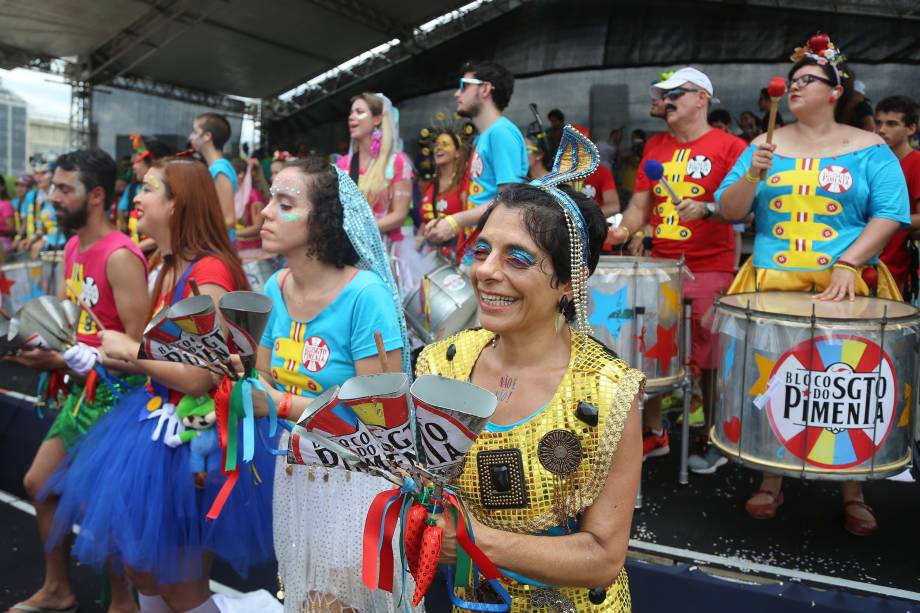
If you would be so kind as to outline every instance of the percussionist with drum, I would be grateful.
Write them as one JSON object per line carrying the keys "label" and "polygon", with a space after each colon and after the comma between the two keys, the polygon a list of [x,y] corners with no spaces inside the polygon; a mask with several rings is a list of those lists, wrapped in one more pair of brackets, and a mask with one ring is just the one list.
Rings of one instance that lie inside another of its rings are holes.
{"label": "percussionist with drum", "polygon": [[[691,367],[700,378],[705,407],[711,406],[707,398],[713,365],[709,330],[700,323],[716,296],[728,289],[734,273],[734,237],[731,225],[725,224],[713,202],[715,190],[744,149],[744,141],[721,130],[711,128],[707,122],[708,110],[713,99],[713,87],[709,78],[698,70],[686,66],[650,88],[652,98],[663,98],[668,132],[646,148],[637,176],[635,192],[616,232],[611,232],[610,242],[621,244],[628,240],[629,250],[634,255],[643,255],[643,228],[650,222],[652,229],[652,258],[682,259],[692,274],[684,281],[684,297],[692,301],[692,337]],[[660,400],[654,397],[645,405],[644,426],[644,453],[646,457],[662,456],[669,452],[668,432],[662,425]],[[691,468],[711,472],[719,461],[717,453],[691,458]],[[646,354],[658,347],[660,339],[645,338]],[[659,180],[655,181],[648,171],[656,169]]]}
{"label": "percussionist with drum", "polygon": [[[906,185],[896,157],[877,135],[836,122],[834,113],[845,106],[852,91],[853,72],[842,63],[843,55],[825,35],[815,35],[792,55],[788,106],[799,121],[776,130],[772,144],[763,135],[751,142],[715,195],[725,217],[738,220],[753,211],[758,222],[753,257],[735,278],[729,293],[786,291],[802,294],[755,294],[727,297],[719,339],[720,381],[733,382],[744,359],[755,373],[719,405],[730,408],[736,397],[743,406],[741,414],[718,420],[712,432],[718,446],[742,462],[767,469],[760,487],[747,503],[746,510],[753,518],[772,518],[783,501],[780,474],[792,474],[781,468],[791,455],[800,458],[798,476],[839,479],[874,479],[906,465],[908,456],[884,465],[883,443],[905,437],[907,397],[914,382],[914,350],[900,340],[915,332],[915,309],[895,301],[902,299],[892,277],[876,256],[902,224],[910,223]],[[847,531],[859,535],[873,534],[879,525],[863,499],[860,481],[846,480],[842,486]],[[848,394],[829,410],[855,408],[852,423],[832,424],[821,403],[829,389],[822,382],[831,376]],[[777,442],[773,457],[754,459],[744,448],[761,416],[771,417],[762,441]],[[776,332],[791,340],[773,352],[758,343],[746,320],[769,326],[769,318],[781,320]],[[871,383],[876,400],[865,413],[859,409],[855,393]],[[801,396],[814,404],[811,411],[800,411]],[[734,304],[749,315],[732,316],[730,301]]]}

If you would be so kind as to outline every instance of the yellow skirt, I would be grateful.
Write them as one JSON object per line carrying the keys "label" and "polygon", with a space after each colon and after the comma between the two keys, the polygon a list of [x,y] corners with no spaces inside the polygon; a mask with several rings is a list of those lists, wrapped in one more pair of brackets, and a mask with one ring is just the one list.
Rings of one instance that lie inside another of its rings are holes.
{"label": "yellow skirt", "polygon": [[[760,291],[785,291],[820,292],[827,288],[830,280],[832,269],[809,271],[785,271],[763,268],[755,269],[750,258],[739,270],[727,293],[731,294]],[[877,264],[878,281],[876,295],[880,298],[903,301],[903,298],[889,270],[882,261]],[[855,282],[856,295],[867,296],[871,293],[861,275],[857,275]]]}

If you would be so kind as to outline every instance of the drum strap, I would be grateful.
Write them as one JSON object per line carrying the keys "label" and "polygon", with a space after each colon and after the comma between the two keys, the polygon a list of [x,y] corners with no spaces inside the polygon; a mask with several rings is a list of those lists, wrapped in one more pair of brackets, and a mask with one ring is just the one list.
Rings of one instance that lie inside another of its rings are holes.
{"label": "drum strap", "polygon": [[359,183],[360,175],[360,162],[358,152],[354,151],[352,155],[350,160],[349,175],[356,185],[360,184]]}

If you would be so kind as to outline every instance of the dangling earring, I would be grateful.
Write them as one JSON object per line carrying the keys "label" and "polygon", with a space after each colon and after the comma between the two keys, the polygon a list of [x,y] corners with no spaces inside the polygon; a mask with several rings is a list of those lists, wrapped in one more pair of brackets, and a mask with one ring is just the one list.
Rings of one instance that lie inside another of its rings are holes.
{"label": "dangling earring", "polygon": [[376,158],[380,153],[382,138],[382,134],[381,130],[377,127],[375,127],[372,132],[372,143],[370,149],[370,154],[372,158]]}
{"label": "dangling earring", "polygon": [[560,298],[558,307],[559,311],[555,318],[554,323],[555,332],[558,333],[567,319],[565,313],[568,309],[570,301],[567,295],[564,295]]}

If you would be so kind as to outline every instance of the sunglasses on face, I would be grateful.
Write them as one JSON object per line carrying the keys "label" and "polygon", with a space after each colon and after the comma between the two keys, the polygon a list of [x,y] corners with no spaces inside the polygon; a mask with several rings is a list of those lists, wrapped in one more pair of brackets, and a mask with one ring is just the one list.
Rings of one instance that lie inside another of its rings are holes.
{"label": "sunglasses on face", "polygon": [[832,87],[836,84],[826,78],[811,74],[807,74],[791,79],[790,84],[790,88],[795,87],[804,88],[814,82],[822,82]]}
{"label": "sunglasses on face", "polygon": [[694,89],[690,89],[679,87],[667,91],[662,94],[662,99],[673,101],[680,98],[687,93],[699,92],[702,90]]}
{"label": "sunglasses on face", "polygon": [[465,89],[466,85],[480,85],[485,83],[485,81],[479,79],[463,77],[459,79],[458,90],[462,93]]}

